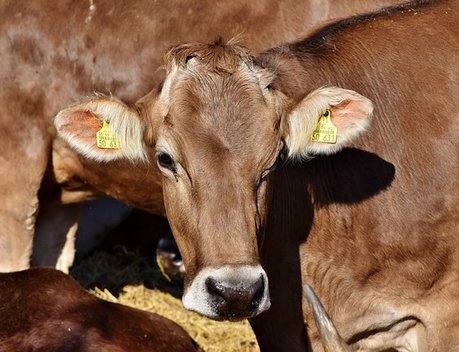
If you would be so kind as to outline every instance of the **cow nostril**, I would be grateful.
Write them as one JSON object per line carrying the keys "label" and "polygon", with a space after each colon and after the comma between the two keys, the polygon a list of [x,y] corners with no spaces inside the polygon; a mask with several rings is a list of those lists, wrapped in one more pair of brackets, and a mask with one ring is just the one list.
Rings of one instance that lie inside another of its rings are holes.
{"label": "cow nostril", "polygon": [[231,306],[235,305],[254,312],[260,304],[265,292],[265,285],[262,275],[258,280],[248,285],[233,286],[233,285],[226,286],[223,282],[218,281],[211,277],[206,279],[206,285],[208,293],[215,298],[220,305]]}
{"label": "cow nostril", "polygon": [[218,296],[225,300],[225,287],[220,283],[211,277],[210,277],[206,279],[205,283],[208,291],[211,295]]}
{"label": "cow nostril", "polygon": [[262,275],[257,282],[252,285],[251,291],[254,292],[252,299],[250,303],[252,310],[255,310],[259,305],[263,297],[265,289],[265,285]]}

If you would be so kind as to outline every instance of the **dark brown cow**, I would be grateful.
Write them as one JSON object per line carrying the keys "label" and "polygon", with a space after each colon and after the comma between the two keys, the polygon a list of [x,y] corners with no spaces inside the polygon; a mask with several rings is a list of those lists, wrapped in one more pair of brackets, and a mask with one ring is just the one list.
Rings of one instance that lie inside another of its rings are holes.
{"label": "dark brown cow", "polygon": [[[9,0],[0,4],[0,114],[2,143],[0,147],[0,189],[3,205],[0,211],[0,271],[20,270],[29,266],[34,231],[36,226],[34,247],[39,248],[33,259],[35,265],[54,265],[66,272],[73,259],[73,240],[77,226],[79,202],[103,193],[158,214],[164,214],[160,177],[155,166],[139,163],[134,175],[131,164],[120,160],[107,163],[101,168],[77,155],[59,140],[55,139],[52,118],[60,108],[94,91],[110,92],[128,101],[132,101],[152,89],[156,80],[156,69],[160,65],[162,52],[167,48],[183,41],[212,40],[219,36],[230,37],[241,33],[251,49],[258,50],[292,38],[328,18],[343,16],[397,2],[393,0],[374,1],[358,0],[340,1],[262,0],[254,2],[217,0],[190,3],[177,0],[158,1],[142,0],[133,2],[106,0],[75,1],[67,0],[56,2],[40,0],[26,3]],[[142,192],[145,184],[149,185],[149,193]],[[35,220],[40,207],[39,219]]]}
{"label": "dark brown cow", "polygon": [[155,314],[102,300],[88,293],[69,276],[53,269],[37,268],[19,272],[0,274],[0,351],[44,351],[48,352],[83,351],[144,352],[188,352],[201,350],[186,332],[178,325],[170,320]]}
{"label": "dark brown cow", "polygon": [[[156,145],[157,161],[162,172],[166,211],[187,270],[183,301],[186,307],[216,319],[235,319],[250,317],[262,351],[288,351],[321,350],[318,334],[302,292],[302,283],[309,283],[318,294],[342,336],[354,351],[451,351],[459,349],[459,185],[458,140],[459,4],[456,0],[413,3],[379,13],[353,18],[326,27],[307,39],[271,49],[253,58],[247,50],[234,44],[185,44],[171,50],[166,57],[168,74],[160,92],[150,94],[131,107],[111,97],[89,98],[61,112],[55,120],[60,134],[76,148],[84,148],[96,159],[123,157],[123,150],[101,152],[72,122],[79,121],[95,132],[106,119],[121,142],[132,146],[127,128],[144,128],[145,145]],[[137,158],[144,156],[144,148],[137,149]]]}

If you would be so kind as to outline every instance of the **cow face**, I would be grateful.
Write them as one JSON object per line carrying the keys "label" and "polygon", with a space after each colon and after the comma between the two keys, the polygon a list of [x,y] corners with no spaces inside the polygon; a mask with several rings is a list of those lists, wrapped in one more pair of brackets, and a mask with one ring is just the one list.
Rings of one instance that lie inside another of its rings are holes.
{"label": "cow face", "polygon": [[229,50],[222,46],[215,46],[211,57],[206,56],[210,47],[181,46],[170,52],[167,59],[168,75],[156,106],[162,117],[156,136],[156,151],[157,163],[163,175],[164,198],[169,220],[185,262],[187,272],[185,293],[183,299],[185,306],[214,318],[236,319],[256,315],[269,307],[268,282],[264,271],[259,264],[258,244],[267,206],[267,180],[277,161],[283,146],[279,128],[279,117],[273,105],[268,103],[271,98],[266,87],[269,79],[262,70],[257,70],[249,60],[241,60],[241,56],[249,58],[240,48]]}
{"label": "cow face", "polygon": [[[104,98],[86,100],[60,113],[56,119],[56,125],[61,136],[77,149],[89,156],[101,160],[110,160],[122,157],[145,158],[145,144],[154,144],[156,149],[156,162],[163,175],[164,201],[169,221],[184,261],[187,272],[183,300],[185,307],[216,319],[240,319],[254,316],[269,308],[270,304],[267,275],[259,263],[259,249],[269,209],[270,175],[286,152],[291,158],[309,157],[311,153],[329,153],[337,151],[348,141],[365,129],[372,109],[371,102],[354,92],[338,88],[322,88],[311,93],[294,106],[281,92],[270,90],[270,83],[276,74],[256,66],[245,49],[237,46],[217,44],[211,45],[192,44],[179,46],[166,55],[167,76],[159,94],[151,94],[141,100],[135,108],[123,107],[120,101]],[[119,140],[120,150],[96,149],[94,138],[88,143],[87,133],[94,134],[101,125],[101,120],[108,121]],[[334,143],[324,143],[318,124],[327,127],[324,120],[333,122]],[[73,127],[85,120],[97,121],[97,127],[88,132],[90,124],[85,122],[85,130]]]}

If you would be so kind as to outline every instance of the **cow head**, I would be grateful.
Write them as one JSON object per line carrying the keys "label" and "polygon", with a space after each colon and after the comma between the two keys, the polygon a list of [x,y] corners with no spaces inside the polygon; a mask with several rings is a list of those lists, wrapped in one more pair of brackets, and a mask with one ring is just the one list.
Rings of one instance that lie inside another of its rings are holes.
{"label": "cow head", "polygon": [[[276,72],[258,67],[245,49],[235,45],[218,43],[213,45],[195,44],[180,45],[166,55],[167,76],[159,92],[152,92],[131,107],[113,98],[97,97],[84,100],[59,113],[56,119],[57,131],[73,148],[94,159],[108,161],[120,158],[145,159],[145,148],[153,144],[156,149],[156,162],[163,176],[164,201],[169,221],[184,261],[187,272],[183,302],[185,307],[215,319],[239,319],[254,316],[269,308],[270,302],[267,276],[259,262],[259,251],[269,210],[270,176],[285,158],[306,158],[313,154],[335,152],[366,128],[372,111],[372,102],[355,92],[336,87],[320,88],[311,92],[299,102],[292,102],[281,92],[270,88]],[[107,121],[119,140],[121,149],[97,149],[94,135],[102,125],[102,121]],[[332,144],[311,141],[312,135],[324,115],[332,120],[335,130],[336,142]]]}

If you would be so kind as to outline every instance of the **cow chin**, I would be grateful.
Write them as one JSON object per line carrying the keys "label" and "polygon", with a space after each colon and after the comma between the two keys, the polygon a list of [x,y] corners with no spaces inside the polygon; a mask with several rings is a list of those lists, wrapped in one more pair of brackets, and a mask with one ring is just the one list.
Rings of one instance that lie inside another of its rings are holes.
{"label": "cow chin", "polygon": [[194,311],[215,320],[228,320],[235,321],[253,317],[270,308],[270,300],[267,275],[260,265],[253,266],[245,265],[243,266],[226,266],[218,268],[206,268],[201,270],[193,280],[190,286],[186,288],[182,299],[184,307],[189,310]]}

